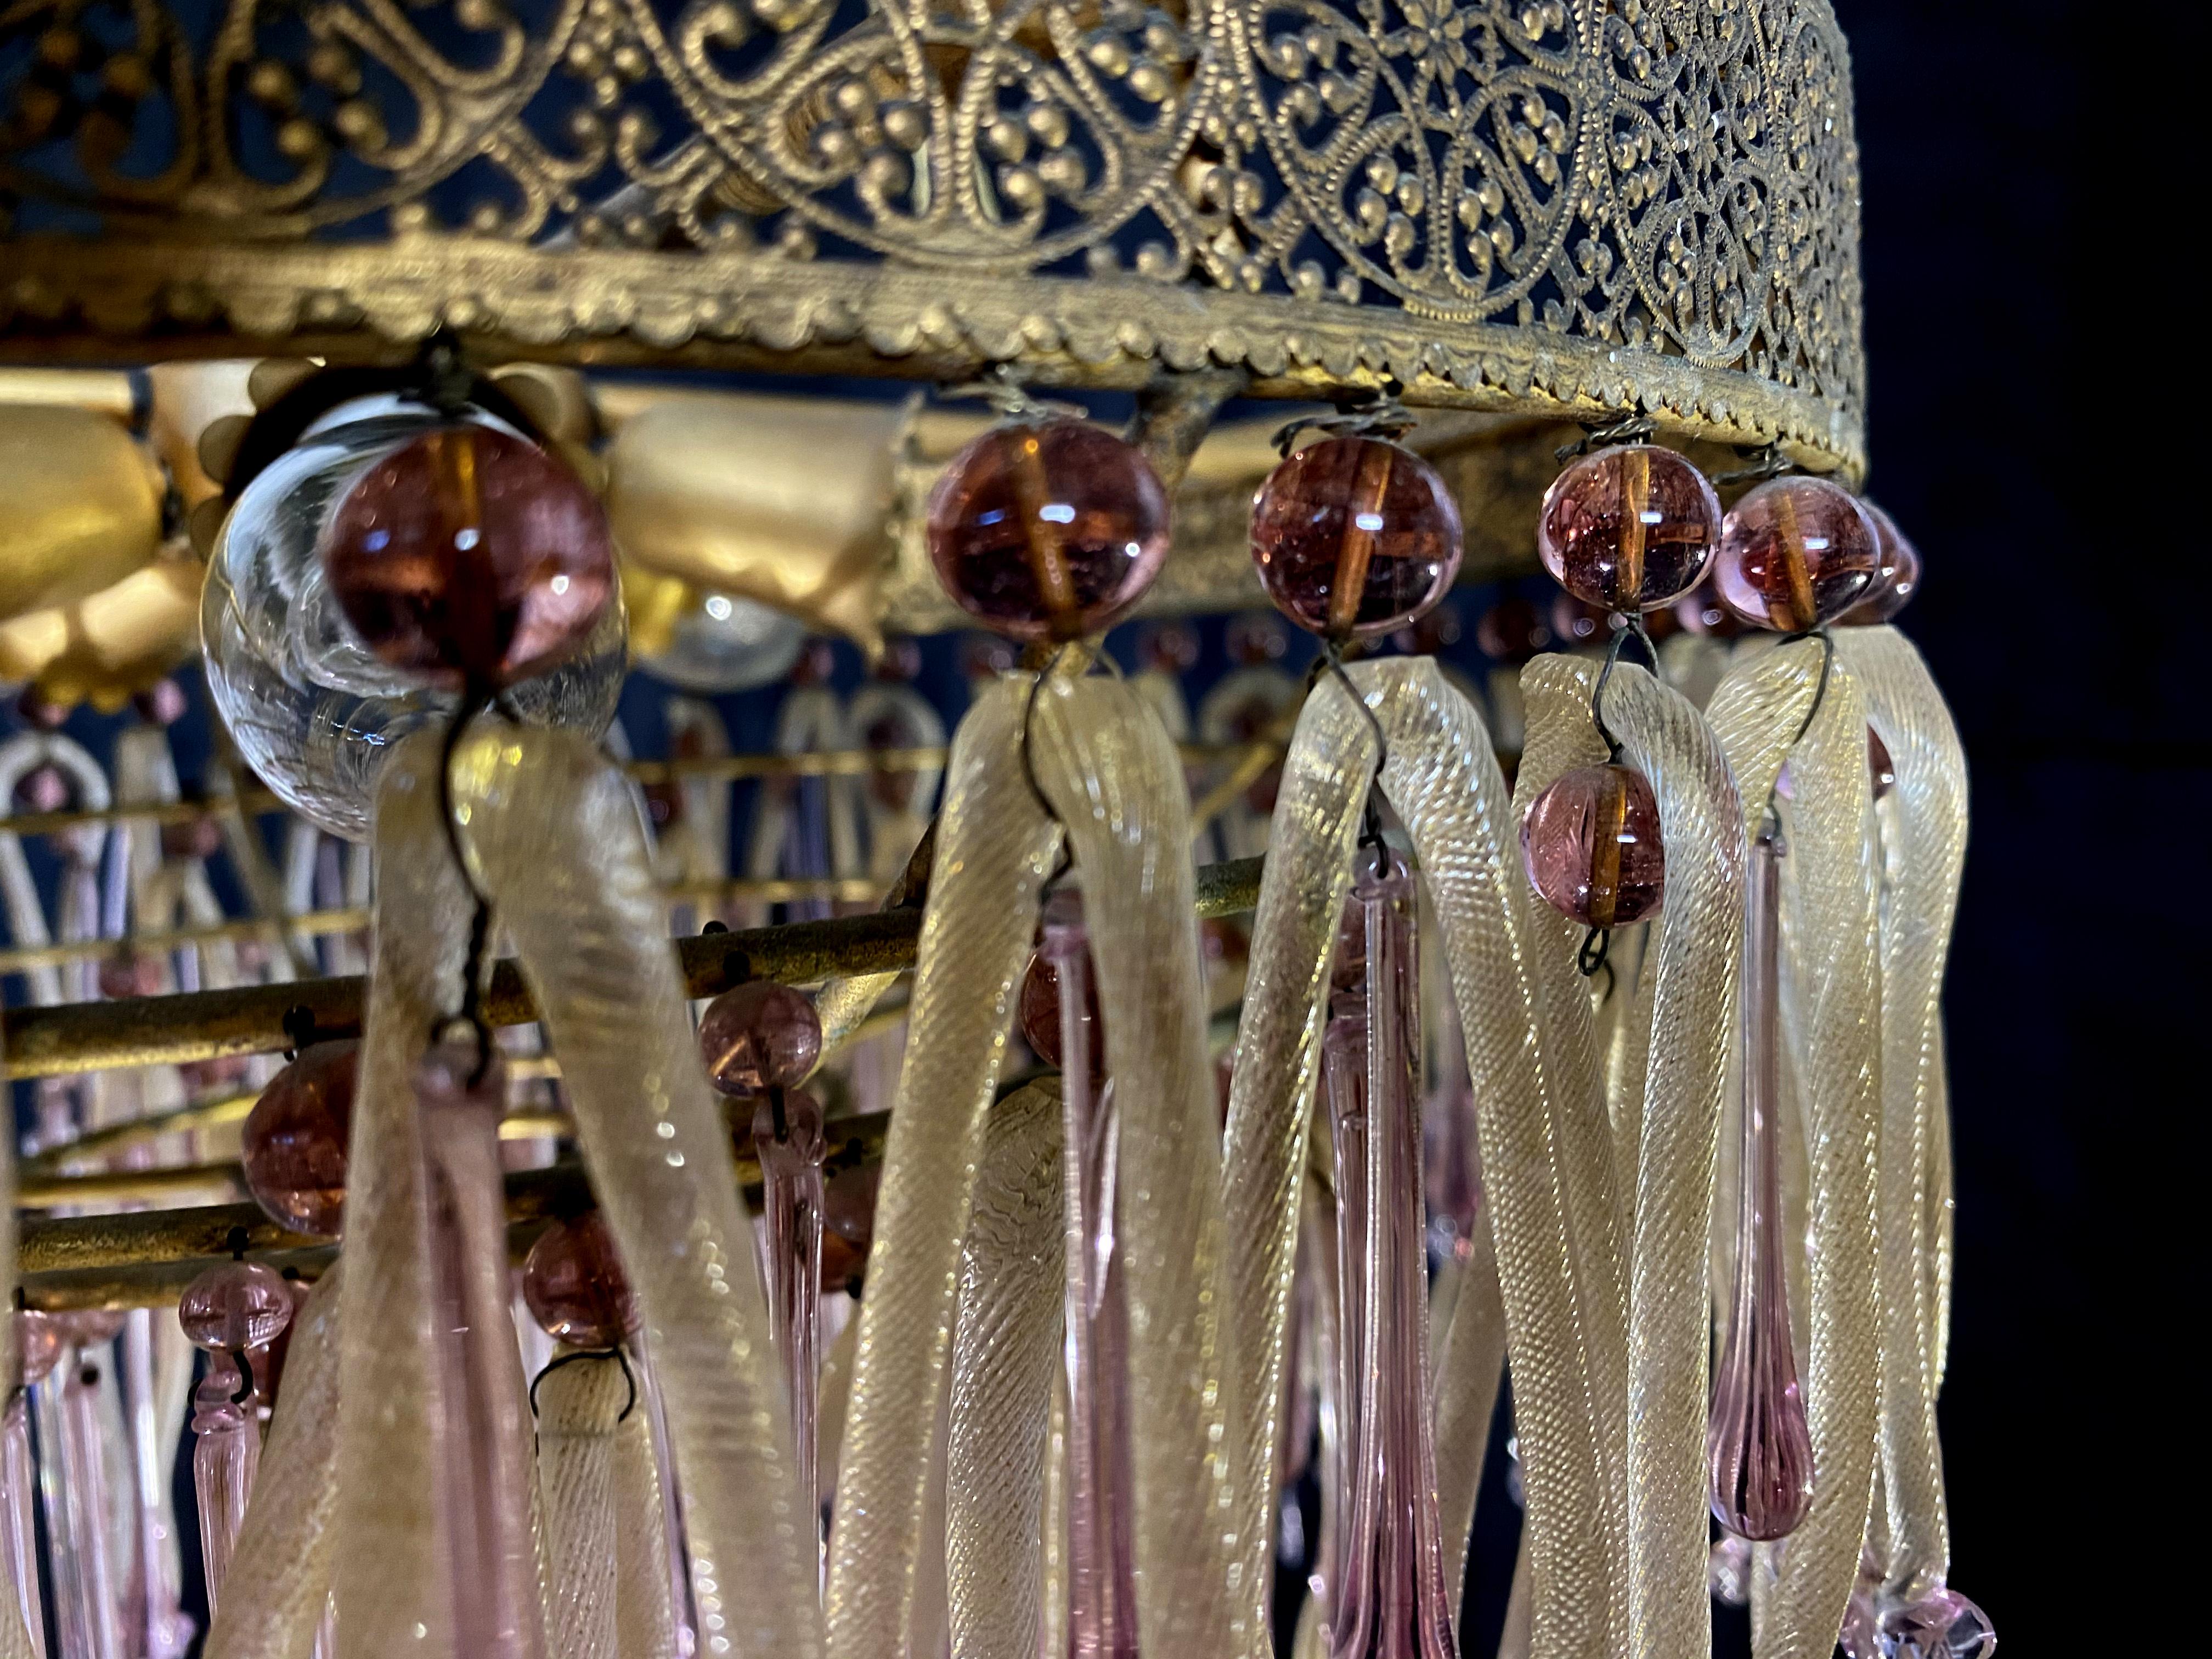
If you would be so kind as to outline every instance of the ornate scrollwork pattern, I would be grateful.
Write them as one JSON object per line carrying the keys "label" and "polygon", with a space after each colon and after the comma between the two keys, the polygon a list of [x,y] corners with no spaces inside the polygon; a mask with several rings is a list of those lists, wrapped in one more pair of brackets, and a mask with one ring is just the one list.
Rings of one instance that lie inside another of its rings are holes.
{"label": "ornate scrollwork pattern", "polygon": [[[767,283],[854,264],[941,274],[945,296],[1056,277],[1172,284],[1218,317],[1279,316],[1284,335],[1338,337],[1364,317],[1474,358],[1503,340],[1555,398],[1668,404],[1687,370],[1709,428],[1758,428],[1855,464],[1861,387],[1855,155],[1845,47],[1825,0],[0,0],[0,205],[18,247],[57,234],[230,244],[385,237],[429,246],[485,241],[594,261],[599,249],[730,260]],[[18,286],[0,299],[15,327],[49,325],[60,300]],[[342,293],[295,325],[374,306]],[[1355,353],[1365,370],[1388,373],[1380,345]],[[1553,347],[1572,387],[1546,387]],[[149,314],[177,314],[174,295],[146,296]],[[1222,309],[1208,295],[1279,301]],[[580,303],[568,325],[604,332]],[[452,295],[495,314],[499,296]],[[1049,334],[1065,298],[1036,310]]]}

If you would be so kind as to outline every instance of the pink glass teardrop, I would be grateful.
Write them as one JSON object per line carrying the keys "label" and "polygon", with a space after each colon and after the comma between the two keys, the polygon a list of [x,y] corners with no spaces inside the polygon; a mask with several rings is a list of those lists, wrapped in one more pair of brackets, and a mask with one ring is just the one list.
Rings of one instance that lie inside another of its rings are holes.
{"label": "pink glass teardrop", "polygon": [[[1330,1659],[1455,1659],[1455,1597],[1445,1584],[1433,1445],[1427,1322],[1425,1240],[1418,1100],[1419,1034],[1414,880],[1401,866],[1358,877],[1352,902],[1365,914],[1364,993],[1339,992],[1324,1041],[1324,1070],[1333,1120],[1342,1127],[1359,1127],[1365,1149],[1364,1234],[1348,1237],[1344,1279],[1364,1284],[1356,1407],[1352,1425],[1350,1511],[1340,1549],[1328,1637]],[[1344,1192],[1348,1172],[1339,1166],[1338,1189]]]}
{"label": "pink glass teardrop", "polygon": [[1802,1522],[1810,1500],[1814,1472],[1812,1445],[1792,1348],[1780,1219],[1779,1158],[1774,1117],[1779,1098],[1778,872],[1778,834],[1771,819],[1753,840],[1747,882],[1741,1185],[1735,1279],[1729,1323],[1710,1413],[1707,1440],[1712,1512],[1724,1528],[1744,1539],[1770,1540],[1785,1536]]}
{"label": "pink glass teardrop", "polygon": [[823,1165],[825,1149],[820,1107],[810,1094],[778,1090],[762,1101],[753,1121],[753,1139],[763,1171],[764,1224],[761,1246],[773,1346],[782,1363],[793,1435],[794,1456],[803,1512],[812,1512],[817,1491],[818,1364],[824,1198]]}
{"label": "pink glass teardrop", "polygon": [[1863,1585],[1851,1596],[1839,1641],[1849,1659],[1988,1659],[1997,1645],[1997,1637],[1987,1614],[1971,1600],[1940,1583],[1926,1593],[1909,1601],[1888,1596],[1877,1586]]}

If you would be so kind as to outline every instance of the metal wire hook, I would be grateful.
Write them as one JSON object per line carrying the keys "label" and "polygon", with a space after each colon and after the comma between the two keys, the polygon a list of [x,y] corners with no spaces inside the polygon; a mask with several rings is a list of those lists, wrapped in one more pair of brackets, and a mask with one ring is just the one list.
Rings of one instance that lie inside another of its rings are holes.
{"label": "metal wire hook", "polygon": [[1585,425],[1581,437],[1555,449],[1555,461],[1562,464],[1594,448],[1644,441],[1653,436],[1656,430],[1655,420],[1647,416],[1632,416],[1607,424]]}
{"label": "metal wire hook", "polygon": [[1296,437],[1307,430],[1319,430],[1342,435],[1371,435],[1395,440],[1417,427],[1419,420],[1399,401],[1402,383],[1393,378],[1358,398],[1340,399],[1333,413],[1297,416],[1278,429],[1270,440],[1280,455],[1287,459]]}
{"label": "metal wire hook", "polygon": [[539,1415],[538,1394],[539,1386],[546,1376],[555,1370],[568,1364],[588,1360],[613,1360],[621,1369],[628,1390],[628,1401],[615,1421],[617,1426],[628,1419],[637,1404],[638,1389],[635,1376],[622,1348],[617,1346],[597,1350],[580,1350],[557,1357],[547,1364],[532,1379],[528,1390],[529,1402],[533,1420]]}
{"label": "metal wire hook", "polygon": [[1606,721],[1601,709],[1604,692],[1626,644],[1632,637],[1641,645],[1649,671],[1656,677],[1659,674],[1659,661],[1656,646],[1646,629],[1640,614],[1627,615],[1625,623],[1614,630],[1599,676],[1592,691],[1591,714],[1595,729],[1609,747],[1608,763],[1618,762],[1623,745]]}
{"label": "metal wire hook", "polygon": [[[483,965],[489,949],[492,910],[491,900],[478,885],[465,855],[456,813],[452,781],[453,763],[468,726],[481,713],[506,707],[496,693],[480,686],[465,687],[447,733],[441,757],[439,776],[440,805],[448,844],[457,869],[473,901],[470,937],[464,963],[460,1006],[454,1018],[470,1027],[477,1047],[477,1063],[469,1080],[471,1088],[481,1084],[489,1071],[493,1055],[493,1033],[482,1009]],[[440,1020],[431,1039],[435,1042],[449,1021]]]}

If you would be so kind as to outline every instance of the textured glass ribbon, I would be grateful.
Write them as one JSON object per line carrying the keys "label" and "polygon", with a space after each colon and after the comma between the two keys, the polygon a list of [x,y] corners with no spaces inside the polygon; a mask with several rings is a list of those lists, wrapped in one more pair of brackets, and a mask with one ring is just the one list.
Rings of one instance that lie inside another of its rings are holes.
{"label": "textured glass ribbon", "polygon": [[672,1598],[669,1510],[655,1450],[647,1402],[643,1399],[615,1432],[613,1502],[615,1516],[617,1650],[622,1659],[677,1659],[678,1647]]}
{"label": "textured glass ribbon", "polygon": [[1461,1595],[1466,1581],[1466,1559],[1506,1352],[1506,1330],[1490,1228],[1479,1223],[1468,1238],[1465,1260],[1448,1262],[1438,1273],[1431,1317],[1441,1323],[1434,1335],[1437,1373],[1435,1440],[1442,1537],[1457,1553],[1446,1559],[1447,1583]]}
{"label": "textured glass ribbon", "polygon": [[1778,1575],[1753,1574],[1754,1649],[1759,1659],[1825,1659],[1832,1650],[1857,1571],[1874,1487],[1880,1386],[1875,1172],[1881,1107],[1879,974],[1864,697],[1848,668],[1834,664],[1822,688],[1822,641],[1786,641],[1740,662],[1714,694],[1707,713],[1750,811],[1766,802],[1786,757],[1793,781],[1782,890],[1785,1066],[1803,1117],[1811,1257],[1806,1401],[1814,1451],[1814,1494],[1806,1516],[1779,1551]]}
{"label": "textured glass ribbon", "polygon": [[1143,694],[1116,678],[1048,677],[1034,709],[1032,760],[1039,785],[1065,824],[1076,869],[1092,902],[1085,909],[1120,1122],[1117,1233],[1128,1310],[1128,1397],[1133,1437],[1137,1596],[1140,1647],[1155,1659],[1218,1659],[1267,1638],[1244,1629],[1231,1578],[1235,1525],[1226,1450],[1239,1419],[1239,1394],[1231,1364],[1234,1333],[1224,1314],[1221,1161],[1217,1086],[1207,1047],[1185,777],[1178,754]]}
{"label": "textured glass ribbon", "polygon": [[[617,1421],[632,1395],[622,1367],[608,1358],[567,1358],[540,1375],[536,1385],[537,1466],[551,1583],[546,1632],[550,1659],[617,1659],[617,1519],[613,1501]],[[564,1348],[556,1360],[574,1353]]]}
{"label": "textured glass ribbon", "polygon": [[1046,1519],[1041,1505],[1053,1389],[1060,1352],[1062,1290],[1060,1097],[1055,1079],[1023,1088],[998,1103],[987,1116],[963,1254],[951,1370],[946,1555],[952,1652],[965,1659],[1036,1659],[1041,1613],[1039,1571]]}
{"label": "textured glass ribbon", "polygon": [[[19,1375],[18,1321],[15,1314],[18,1267],[15,1200],[16,1194],[15,1134],[0,1134],[0,1382],[11,1383]],[[44,1644],[44,1632],[34,1637],[25,1627],[21,1599],[11,1562],[0,1561],[0,1659],[36,1659]]]}
{"label": "textured glass ribbon", "polygon": [[841,1659],[905,1659],[910,1650],[915,1572],[923,1551],[924,1511],[951,1337],[962,1241],[967,1231],[974,1163],[1010,1033],[1016,984],[1030,949],[1039,890],[1060,842],[1024,772],[1020,746],[1030,679],[1007,675],[983,690],[954,736],[911,1003],[908,1044],[890,1128],[841,1452],[826,1605],[831,1645]]}
{"label": "textured glass ribbon", "polygon": [[[1441,933],[1466,1038],[1525,1472],[1537,1654],[1600,1656],[1623,1608],[1626,1306],[1613,1240],[1613,1155],[1603,1117],[1585,994],[1576,983],[1545,984],[1551,929],[1538,934],[1504,782],[1478,714],[1426,658],[1358,664],[1348,672],[1373,718],[1331,681],[1308,699],[1287,761],[1255,926],[1229,1127],[1231,1306],[1238,1312],[1242,1395],[1250,1405],[1237,1455],[1248,1595],[1264,1599],[1270,1499],[1288,1306],[1328,953],[1349,884],[1352,849],[1381,730],[1389,749],[1381,785],[1411,832]],[[1497,1386],[1479,1343],[1453,1344],[1438,1365],[1438,1419],[1467,1420],[1474,1393]],[[1553,1002],[1579,1009],[1580,1031],[1556,1036],[1544,1029]],[[1445,1514],[1471,1513],[1471,1494],[1439,1492]],[[1439,1477],[1468,1468],[1468,1460],[1443,1453]]]}
{"label": "textured glass ribbon", "polygon": [[1893,1589],[1910,1595],[1948,1576],[1949,1547],[1941,1450],[1936,1417],[1948,1253],[1937,1243],[1949,1201],[1940,1026],[1942,985],[1963,866],[1967,823],[1966,762],[1952,717],[1917,652],[1893,627],[1838,629],[1838,659],[1863,689],[1869,717],[1892,757],[1896,785],[1879,805],[1883,896],[1881,910],[1883,1114],[1881,1178],[1882,1342],[1882,1481],[1888,1539],[1884,1577]]}
{"label": "textured glass ribbon", "polygon": [[727,1129],[700,1060],[637,813],[623,775],[579,733],[483,725],[461,746],[453,761],[454,803],[478,877],[510,933],[562,1066],[584,1160],[635,1294],[665,1404],[687,1518],[704,1645],[710,1655],[728,1644],[750,1659],[810,1659],[822,1651],[813,1510],[797,1498],[785,1395],[771,1356],[751,1226],[738,1200]]}
{"label": "textured glass ribbon", "polygon": [[[1638,666],[1620,664],[1605,684],[1604,714],[1627,763],[1644,774],[1657,799],[1667,860],[1665,907],[1628,964],[1638,971],[1613,993],[1638,1012],[1620,1020],[1621,1049],[1613,1071],[1616,1125],[1633,1149],[1631,1218],[1627,1443],[1630,1653],[1640,1659],[1701,1659],[1711,1651],[1710,1601],[1703,1571],[1707,1553],[1706,1381],[1711,1327],[1705,1245],[1713,1205],[1713,1174],[1735,1006],[1743,926],[1744,816],[1716,738],[1694,707]],[[1532,733],[1556,719],[1587,720],[1599,667],[1578,658],[1550,658],[1528,678],[1543,684],[1528,696]]]}
{"label": "textured glass ribbon", "polygon": [[343,1263],[325,1273],[294,1320],[280,1393],[248,1507],[204,1650],[207,1659],[310,1659],[328,1604],[335,1554],[342,1356],[338,1332]]}
{"label": "textured glass ribbon", "polygon": [[404,740],[387,762],[379,793],[374,838],[379,870],[373,962],[348,1164],[345,1254],[350,1270],[342,1278],[339,1342],[346,1384],[339,1398],[337,1526],[344,1544],[335,1562],[338,1659],[467,1659],[453,1654],[451,1577],[441,1540],[434,1423],[440,1383],[433,1330],[423,1147],[412,1074],[438,1019],[459,1005],[471,899],[447,842],[437,785],[443,734],[426,731]]}

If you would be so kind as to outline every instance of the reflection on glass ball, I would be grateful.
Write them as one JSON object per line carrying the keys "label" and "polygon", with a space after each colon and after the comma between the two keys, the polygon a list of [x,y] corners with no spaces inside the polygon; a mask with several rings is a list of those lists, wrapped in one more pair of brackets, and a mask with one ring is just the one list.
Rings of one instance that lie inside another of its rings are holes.
{"label": "reflection on glass ball", "polygon": [[[381,663],[357,638],[325,584],[316,544],[331,509],[368,465],[445,420],[428,409],[389,395],[354,400],[329,412],[248,486],[228,517],[210,558],[201,617],[207,676],[215,702],[246,763],[288,805],[320,827],[353,841],[368,838],[378,773],[393,745],[410,732],[439,721],[455,707],[456,694],[425,689],[416,678]],[[547,674],[516,683],[505,702],[530,724],[568,726],[597,736],[612,720],[626,665],[626,620],[620,603],[605,607],[583,651]]]}
{"label": "reflection on glass ball", "polygon": [[672,623],[665,647],[639,653],[638,665],[657,678],[687,690],[708,696],[740,691],[781,680],[797,661],[805,638],[805,624],[781,611],[744,598],[710,592],[688,594],[686,605]]}

